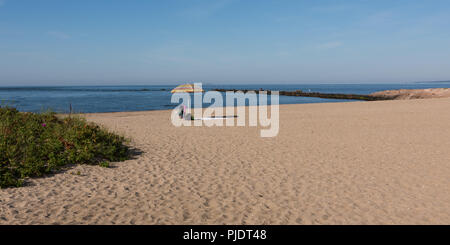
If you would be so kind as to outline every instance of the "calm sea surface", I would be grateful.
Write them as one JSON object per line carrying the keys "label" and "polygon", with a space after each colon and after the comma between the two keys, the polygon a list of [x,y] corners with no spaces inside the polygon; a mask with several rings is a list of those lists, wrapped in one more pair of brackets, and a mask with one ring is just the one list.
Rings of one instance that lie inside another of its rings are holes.
{"label": "calm sea surface", "polygon": [[[82,86],[60,87],[0,87],[0,106],[12,106],[17,108],[21,111],[34,112],[41,112],[49,109],[57,112],[64,113],[68,112],[71,104],[74,112],[83,113],[106,112],[134,111],[155,110],[165,110],[175,108],[178,104],[172,104],[170,91],[175,86],[153,86]],[[306,92],[339,93],[368,94],[376,91],[398,89],[412,89],[431,88],[450,87],[450,82],[385,84],[322,84],[256,85],[202,85],[206,91],[216,88],[254,89],[277,90],[282,90],[287,91],[300,89]],[[279,100],[280,104],[326,103],[333,102],[342,102],[347,100],[323,99],[318,98],[298,97],[280,96]],[[206,107],[211,104],[205,104],[202,106]]]}

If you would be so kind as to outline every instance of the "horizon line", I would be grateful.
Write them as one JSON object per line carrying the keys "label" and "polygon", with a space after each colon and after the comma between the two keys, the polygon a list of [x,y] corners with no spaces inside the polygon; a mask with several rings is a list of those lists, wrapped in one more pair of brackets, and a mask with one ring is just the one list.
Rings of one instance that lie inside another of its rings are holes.
{"label": "horizon line", "polygon": [[[305,85],[326,85],[331,84],[329,85],[337,84],[346,85],[377,84],[403,84],[426,83],[450,83],[450,80],[431,80],[429,81],[420,81],[384,82],[198,82],[204,85],[259,85]],[[62,85],[53,84],[33,85],[0,85],[0,87],[4,88],[25,87],[103,87],[126,86],[174,86],[185,83],[197,83],[194,81],[187,81],[183,82],[182,81],[178,82],[172,82],[164,84],[160,84],[156,83],[152,84],[150,83],[146,84],[142,83],[132,84],[113,84],[115,83],[107,84],[96,84],[92,82],[82,82],[85,83],[91,83],[88,85],[78,83],[73,85],[66,84]]]}

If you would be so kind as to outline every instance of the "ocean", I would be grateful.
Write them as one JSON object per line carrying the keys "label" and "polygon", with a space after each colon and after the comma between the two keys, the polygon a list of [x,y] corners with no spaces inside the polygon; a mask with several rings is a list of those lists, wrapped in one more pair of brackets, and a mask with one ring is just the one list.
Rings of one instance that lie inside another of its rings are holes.
{"label": "ocean", "polygon": [[[158,110],[166,110],[175,108],[178,104],[171,104],[171,91],[175,86],[150,85],[148,86],[91,86],[37,87],[0,87],[0,106],[7,106],[16,107],[18,110],[26,112],[40,112],[51,110],[60,113],[68,113],[71,105],[73,113],[89,113],[112,112]],[[292,84],[236,85],[220,85],[204,84],[203,88],[207,91],[215,88],[228,89],[260,89],[276,91],[287,91],[300,89],[306,92],[337,93],[369,94],[377,91],[399,89],[415,89],[449,87],[450,82],[425,82],[421,83],[374,84]],[[279,103],[286,104],[326,103],[351,101],[345,100],[327,99],[303,97],[280,96]],[[210,106],[210,104],[203,104],[204,108]]]}

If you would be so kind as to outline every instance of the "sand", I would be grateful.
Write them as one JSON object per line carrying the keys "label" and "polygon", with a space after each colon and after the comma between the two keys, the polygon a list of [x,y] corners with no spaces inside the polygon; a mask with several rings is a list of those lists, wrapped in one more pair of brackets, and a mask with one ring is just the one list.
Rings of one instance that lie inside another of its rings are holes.
{"label": "sand", "polygon": [[[31,179],[26,187],[0,189],[0,224],[450,224],[450,99],[440,99],[289,105],[280,106],[280,132],[276,138],[261,138],[257,127],[173,127],[169,120],[170,111],[159,111],[93,114],[85,115],[88,120],[102,124],[131,138],[133,145],[143,153],[128,162],[112,163],[113,169],[93,166],[77,166],[62,173],[44,178]],[[81,175],[71,174],[80,171]]]}
{"label": "sand", "polygon": [[384,97],[392,99],[402,100],[413,99],[417,99],[440,98],[449,98],[450,96],[450,89],[448,88],[430,88],[428,89],[409,89],[391,90],[381,91],[373,93],[371,95],[379,97]]}

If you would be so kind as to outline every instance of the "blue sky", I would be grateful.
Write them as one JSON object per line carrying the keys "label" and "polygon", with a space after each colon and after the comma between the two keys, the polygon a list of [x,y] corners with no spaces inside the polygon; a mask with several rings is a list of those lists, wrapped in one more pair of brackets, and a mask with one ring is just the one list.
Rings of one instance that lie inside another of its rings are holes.
{"label": "blue sky", "polygon": [[163,1],[133,0],[0,0],[0,86],[19,85],[160,84],[177,83],[181,81],[199,81],[211,83],[335,83],[396,82],[450,80],[450,0],[355,0],[351,1],[325,0],[284,0],[167,0]]}

